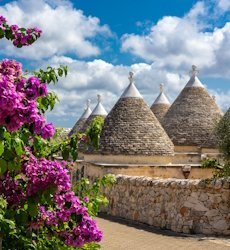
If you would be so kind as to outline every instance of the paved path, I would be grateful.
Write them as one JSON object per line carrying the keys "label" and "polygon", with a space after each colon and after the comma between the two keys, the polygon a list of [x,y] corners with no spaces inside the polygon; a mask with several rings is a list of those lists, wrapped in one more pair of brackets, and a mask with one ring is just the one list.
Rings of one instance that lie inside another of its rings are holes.
{"label": "paved path", "polygon": [[99,218],[97,219],[99,227],[104,232],[104,237],[102,243],[102,250],[207,250],[230,250],[230,238],[202,237],[204,236],[191,236],[169,232],[171,231],[158,230],[148,226],[138,224],[134,225],[129,222],[125,220],[120,219],[116,219],[109,217],[105,217],[103,218]]}

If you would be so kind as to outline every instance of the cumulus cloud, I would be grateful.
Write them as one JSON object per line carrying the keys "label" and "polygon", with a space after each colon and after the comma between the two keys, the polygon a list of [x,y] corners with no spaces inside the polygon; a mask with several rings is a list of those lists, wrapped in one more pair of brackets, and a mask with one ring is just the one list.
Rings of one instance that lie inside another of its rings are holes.
{"label": "cumulus cloud", "polygon": [[214,96],[216,101],[221,108],[222,111],[225,112],[230,108],[230,90],[226,91],[219,90],[215,90],[211,89],[210,92],[211,95]]}
{"label": "cumulus cloud", "polygon": [[[132,34],[126,34],[122,36],[122,51],[130,53],[143,59],[144,63],[138,63],[128,66],[120,64],[116,65],[100,59],[92,59],[88,61],[79,58],[94,56],[98,56],[101,52],[99,45],[93,42],[94,38],[98,36],[106,37],[111,36],[111,32],[107,25],[101,25],[98,17],[85,16],[82,11],[74,8],[69,0],[18,0],[0,7],[0,13],[5,16],[12,23],[17,23],[26,27],[37,26],[43,30],[43,36],[33,46],[23,49],[14,49],[11,44],[2,41],[0,53],[30,59],[30,62],[36,60],[37,67],[56,66],[63,64],[69,66],[69,74],[56,85],[49,88],[58,94],[60,102],[52,113],[48,114],[48,118],[59,126],[72,127],[84,110],[87,99],[91,99],[91,108],[95,107],[97,94],[101,93],[103,104],[108,112],[112,108],[128,84],[128,71],[134,71],[136,85],[146,102],[151,105],[159,93],[159,83],[165,83],[165,91],[171,102],[173,102],[188,80],[189,76],[189,70],[192,64],[198,65],[202,76],[230,77],[230,70],[229,66],[230,56],[229,46],[230,42],[230,23],[226,23],[221,27],[206,31],[208,24],[204,20],[210,11],[204,1],[197,2],[191,10],[183,17],[165,16],[150,28],[150,32],[144,35]],[[230,106],[230,93],[215,89],[209,89],[210,93],[216,97],[217,102],[224,111]],[[223,12],[228,9],[228,1],[220,0],[218,7]],[[146,24],[149,28],[150,21]],[[136,23],[141,26],[145,24]]]}
{"label": "cumulus cloud", "polygon": [[228,0],[218,0],[218,2],[217,3],[219,8],[224,11],[229,11],[230,9],[230,1]]}
{"label": "cumulus cloud", "polygon": [[226,63],[230,61],[230,54],[227,48],[230,42],[230,23],[227,22],[222,28],[215,28],[211,31],[206,31],[207,26],[208,24],[204,22],[204,17],[208,15],[209,13],[208,7],[202,2],[198,2],[184,17],[166,16],[153,25],[150,31],[147,35],[131,34],[125,34],[122,38],[122,45],[121,50],[124,52],[128,52],[141,58],[148,62],[153,62],[160,67],[182,71],[189,67],[192,64],[198,65],[204,74],[226,77],[230,77],[230,73],[229,68]]}
{"label": "cumulus cloud", "polygon": [[7,18],[10,23],[14,24],[16,23],[24,27],[32,27],[37,26],[43,30],[42,36],[34,45],[27,48],[23,48],[19,49],[15,48],[10,44],[6,42],[1,46],[0,53],[12,56],[16,56],[28,59],[37,59],[47,58],[56,55],[61,55],[70,53],[78,57],[83,57],[96,56],[100,54],[100,47],[91,41],[98,36],[110,36],[111,32],[108,26],[100,24],[100,20],[96,17],[89,16],[85,16],[83,12],[73,7],[70,1],[64,0],[52,1],[54,0],[20,0],[11,2],[0,7],[0,13]]}
{"label": "cumulus cloud", "polygon": [[[159,83],[165,83],[165,91],[171,102],[173,102],[189,79],[189,71],[184,71],[182,75],[175,71],[166,70],[156,66],[155,64],[139,63],[128,66],[111,64],[102,60],[94,60],[89,62],[76,60],[66,57],[55,57],[45,63],[54,66],[65,63],[69,68],[69,73],[66,79],[61,79],[56,87],[51,88],[58,94],[60,101],[55,110],[48,116],[52,120],[56,120],[58,124],[62,124],[65,126],[72,127],[81,114],[83,113],[87,99],[91,99],[91,107],[94,108],[97,102],[96,98],[97,94],[101,94],[103,103],[107,111],[109,112],[129,83],[128,78],[128,72],[132,70],[135,74],[135,79],[136,85],[142,95],[149,106],[152,104],[159,93]],[[209,91],[211,95],[215,95],[218,103],[224,111],[230,104],[230,93],[225,93],[220,91],[210,89]]]}

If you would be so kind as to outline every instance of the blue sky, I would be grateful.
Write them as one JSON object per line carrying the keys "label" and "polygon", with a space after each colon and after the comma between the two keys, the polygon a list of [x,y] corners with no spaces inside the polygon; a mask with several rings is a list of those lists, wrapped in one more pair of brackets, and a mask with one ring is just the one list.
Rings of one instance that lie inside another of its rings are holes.
{"label": "blue sky", "polygon": [[0,58],[16,58],[23,63],[25,68],[39,68],[51,65],[65,64],[69,66],[69,74],[67,78],[60,81],[58,85],[52,88],[59,94],[60,101],[53,113],[48,115],[48,119],[57,126],[72,127],[84,109],[86,100],[90,97],[93,109],[96,103],[96,94],[101,93],[105,108],[109,111],[115,103],[128,83],[128,73],[131,69],[135,74],[136,84],[147,103],[151,105],[159,91],[159,84],[163,82],[168,96],[171,102],[175,99],[186,83],[189,77],[189,73],[192,64],[197,65],[200,70],[199,78],[207,87],[211,95],[215,95],[218,105],[225,111],[230,105],[230,54],[229,50],[230,38],[230,0],[161,0],[157,1],[149,0],[142,1],[120,0],[113,1],[103,0],[26,0],[10,1],[0,0],[0,14],[5,16],[12,24],[17,23],[25,27],[38,26],[43,30],[43,34],[37,43],[29,48],[21,49],[16,49],[6,42],[1,40]]}

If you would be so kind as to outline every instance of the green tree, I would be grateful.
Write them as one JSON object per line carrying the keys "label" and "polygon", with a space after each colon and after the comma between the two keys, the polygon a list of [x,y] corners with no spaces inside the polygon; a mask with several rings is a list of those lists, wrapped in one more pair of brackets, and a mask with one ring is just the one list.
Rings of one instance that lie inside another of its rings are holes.
{"label": "green tree", "polygon": [[218,170],[216,174],[217,178],[218,177],[230,176],[230,108],[225,114],[218,124],[216,128],[216,132],[217,134],[220,152],[223,153],[225,163],[222,169]]}

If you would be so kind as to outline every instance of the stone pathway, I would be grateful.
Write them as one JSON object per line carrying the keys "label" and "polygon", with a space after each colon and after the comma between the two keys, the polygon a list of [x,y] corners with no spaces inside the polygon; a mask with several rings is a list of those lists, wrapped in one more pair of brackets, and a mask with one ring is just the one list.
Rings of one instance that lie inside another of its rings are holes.
{"label": "stone pathway", "polygon": [[99,218],[97,219],[100,229],[104,232],[104,237],[102,243],[102,250],[207,250],[230,250],[230,238],[206,237],[200,235],[194,236],[187,235],[174,233],[170,231],[159,230],[149,226],[140,224],[131,224],[129,221],[121,219],[116,219],[112,217],[102,216],[105,218]]}

